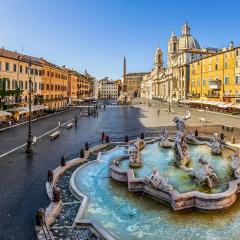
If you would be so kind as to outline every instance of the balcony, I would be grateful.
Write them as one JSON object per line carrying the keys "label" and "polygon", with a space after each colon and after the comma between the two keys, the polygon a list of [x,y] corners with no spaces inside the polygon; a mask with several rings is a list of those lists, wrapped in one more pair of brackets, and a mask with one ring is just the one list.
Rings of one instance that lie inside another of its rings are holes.
{"label": "balcony", "polygon": [[209,88],[212,89],[221,89],[221,80],[213,80],[209,81]]}
{"label": "balcony", "polygon": [[220,97],[220,93],[208,93],[207,96],[209,98],[219,98]]}

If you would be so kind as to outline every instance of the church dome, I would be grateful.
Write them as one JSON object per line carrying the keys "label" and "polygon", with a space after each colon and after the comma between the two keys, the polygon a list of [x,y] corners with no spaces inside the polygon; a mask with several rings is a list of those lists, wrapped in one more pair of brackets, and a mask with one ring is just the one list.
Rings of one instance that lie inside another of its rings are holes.
{"label": "church dome", "polygon": [[185,24],[184,25],[182,29],[182,34],[179,38],[179,50],[190,49],[200,49],[200,46],[197,40],[192,37],[190,33],[190,28],[187,23]]}

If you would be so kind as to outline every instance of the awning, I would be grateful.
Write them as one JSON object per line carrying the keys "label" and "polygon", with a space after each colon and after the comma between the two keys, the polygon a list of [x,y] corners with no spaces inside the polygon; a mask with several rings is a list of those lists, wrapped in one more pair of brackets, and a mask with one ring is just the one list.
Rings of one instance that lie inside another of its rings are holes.
{"label": "awning", "polygon": [[5,116],[11,116],[12,114],[6,111],[4,111],[0,110],[0,117]]}
{"label": "awning", "polygon": [[[20,107],[16,108],[7,110],[10,112],[18,112],[18,114],[23,114],[29,112],[29,107]],[[43,105],[33,105],[32,107],[31,105],[31,110],[32,112],[41,110],[48,109],[48,107]]]}

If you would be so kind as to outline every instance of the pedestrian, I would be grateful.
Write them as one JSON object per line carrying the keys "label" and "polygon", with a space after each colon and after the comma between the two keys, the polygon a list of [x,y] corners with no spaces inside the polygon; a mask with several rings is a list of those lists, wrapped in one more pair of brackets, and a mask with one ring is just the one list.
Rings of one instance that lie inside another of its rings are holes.
{"label": "pedestrian", "polygon": [[59,128],[61,125],[61,123],[59,121],[58,124]]}
{"label": "pedestrian", "polygon": [[160,113],[160,109],[158,109],[158,116]]}

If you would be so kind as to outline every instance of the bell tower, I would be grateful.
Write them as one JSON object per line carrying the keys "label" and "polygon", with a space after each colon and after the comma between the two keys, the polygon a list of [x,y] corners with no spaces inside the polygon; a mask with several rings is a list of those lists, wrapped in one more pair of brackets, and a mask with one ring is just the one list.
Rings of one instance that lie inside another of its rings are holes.
{"label": "bell tower", "polygon": [[155,67],[161,71],[163,66],[163,53],[159,47],[158,47],[155,54],[155,59],[154,61]]}
{"label": "bell tower", "polygon": [[176,32],[172,32],[171,38],[169,39],[168,44],[168,65],[171,66],[172,64],[172,59],[177,55],[178,49],[178,39],[175,33]]}

